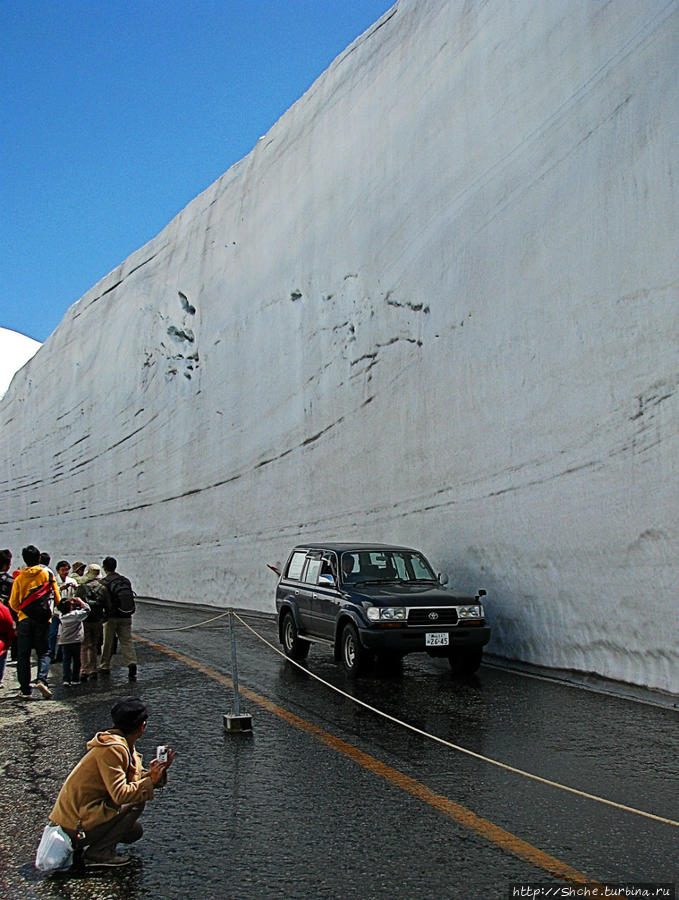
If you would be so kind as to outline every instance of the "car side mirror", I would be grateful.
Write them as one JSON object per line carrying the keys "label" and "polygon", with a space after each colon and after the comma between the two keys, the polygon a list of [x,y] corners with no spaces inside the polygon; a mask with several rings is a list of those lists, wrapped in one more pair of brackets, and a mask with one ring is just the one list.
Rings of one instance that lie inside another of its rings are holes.
{"label": "car side mirror", "polygon": [[438,573],[437,578],[438,581],[440,585],[444,586],[448,584],[449,579],[447,574],[442,573]]}
{"label": "car side mirror", "polygon": [[318,584],[334,585],[335,583],[334,577],[330,574],[323,574],[319,576]]}

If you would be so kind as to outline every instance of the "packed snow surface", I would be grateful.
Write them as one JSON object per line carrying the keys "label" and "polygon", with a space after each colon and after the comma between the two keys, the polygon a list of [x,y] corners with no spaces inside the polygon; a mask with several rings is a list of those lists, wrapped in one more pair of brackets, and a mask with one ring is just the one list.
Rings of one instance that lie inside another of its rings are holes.
{"label": "packed snow surface", "polygon": [[140,594],[272,610],[274,580],[266,564],[280,562],[300,539],[380,540],[420,547],[461,592],[486,588],[492,652],[541,665],[582,671],[679,693],[678,385],[677,318],[679,285],[677,157],[679,142],[679,3],[592,2],[402,0],[344,52],[246,157],[190,204],[156,237],[80,298],[2,400],[3,535],[15,550],[30,540],[58,555],[97,559],[112,552]]}
{"label": "packed snow surface", "polygon": [[0,399],[4,395],[14,375],[36,352],[41,345],[39,342],[12,330],[0,327]]}

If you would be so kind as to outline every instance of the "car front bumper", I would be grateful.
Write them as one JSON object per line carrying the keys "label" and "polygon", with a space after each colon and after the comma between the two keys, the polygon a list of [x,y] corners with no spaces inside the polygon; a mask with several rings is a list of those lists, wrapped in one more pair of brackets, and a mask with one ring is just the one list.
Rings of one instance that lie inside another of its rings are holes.
{"label": "car front bumper", "polygon": [[[430,652],[436,655],[446,655],[450,650],[465,648],[481,647],[488,643],[491,629],[487,626],[454,626],[456,627],[430,629],[417,627],[389,628],[359,628],[359,634],[362,645],[367,649],[377,651],[391,651],[400,653],[423,652]],[[436,646],[431,648],[425,644],[425,635],[432,632],[449,634],[449,643],[447,647]]]}

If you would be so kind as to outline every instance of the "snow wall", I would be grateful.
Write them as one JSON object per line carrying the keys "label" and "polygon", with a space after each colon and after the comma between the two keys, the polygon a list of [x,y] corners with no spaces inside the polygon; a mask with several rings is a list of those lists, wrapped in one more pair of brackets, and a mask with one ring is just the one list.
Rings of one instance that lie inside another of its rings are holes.
{"label": "snow wall", "polygon": [[678,393],[679,11],[678,2],[593,2],[402,0],[347,49],[242,160],[184,209],[163,231],[75,303],[53,335],[17,376],[2,402],[2,544],[18,551],[28,541],[66,558],[98,559],[111,552],[142,594],[272,611],[274,580],[265,563],[282,561],[297,540],[333,538],[395,542],[417,546],[464,591],[486,587],[493,653],[545,666],[578,670],[679,693]]}

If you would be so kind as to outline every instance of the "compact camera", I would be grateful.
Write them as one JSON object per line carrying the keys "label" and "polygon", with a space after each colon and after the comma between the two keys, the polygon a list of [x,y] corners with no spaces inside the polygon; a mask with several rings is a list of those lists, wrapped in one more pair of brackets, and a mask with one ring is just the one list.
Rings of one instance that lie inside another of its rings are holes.
{"label": "compact camera", "polygon": [[156,752],[156,759],[161,762],[167,762],[168,756],[168,747],[165,745],[158,745]]}

